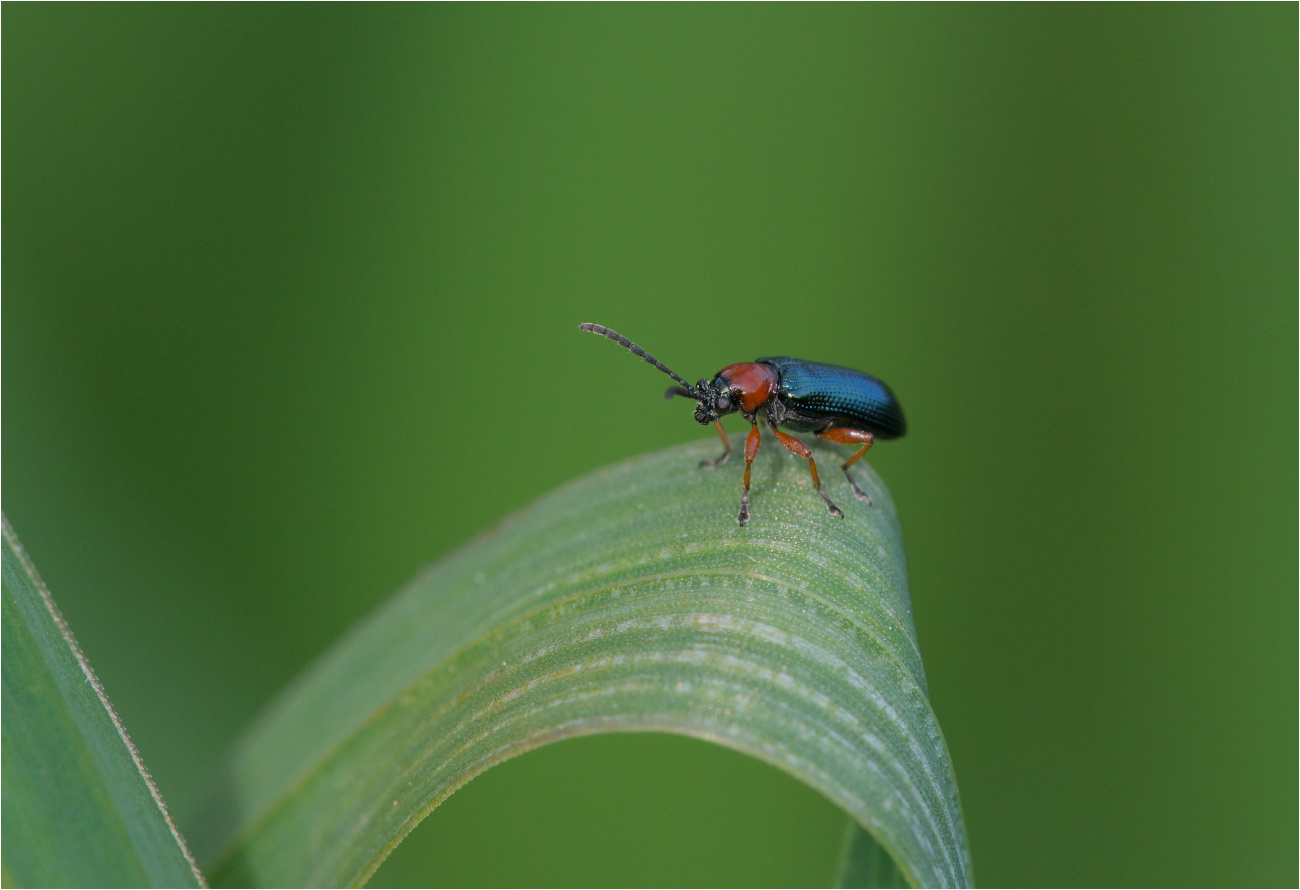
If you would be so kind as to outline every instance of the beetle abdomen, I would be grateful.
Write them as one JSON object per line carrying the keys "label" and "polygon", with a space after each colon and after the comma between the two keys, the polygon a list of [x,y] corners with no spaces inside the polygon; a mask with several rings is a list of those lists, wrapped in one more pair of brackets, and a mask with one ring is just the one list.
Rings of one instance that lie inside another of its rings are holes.
{"label": "beetle abdomen", "polygon": [[803,423],[786,425],[809,428],[850,427],[872,432],[879,439],[891,439],[903,436],[906,431],[906,422],[897,398],[885,383],[866,373],[847,368],[782,356],[759,358],[756,362],[774,367],[780,376],[778,389],[781,400],[791,412],[807,420]]}

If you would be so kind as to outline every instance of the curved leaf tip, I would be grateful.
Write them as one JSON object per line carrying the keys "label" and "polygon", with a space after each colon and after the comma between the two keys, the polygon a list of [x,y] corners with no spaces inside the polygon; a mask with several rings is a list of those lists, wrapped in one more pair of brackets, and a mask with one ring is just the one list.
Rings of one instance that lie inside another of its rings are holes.
{"label": "curved leaf tip", "polygon": [[[710,740],[756,757],[793,774],[838,804],[869,832],[913,885],[954,886],[969,883],[969,854],[951,763],[930,706],[909,601],[901,536],[893,503],[877,476],[861,462],[854,469],[876,506],[855,500],[841,477],[830,486],[848,516],[835,520],[812,489],[804,460],[767,448],[755,463],[750,525],[738,527],[734,518],[740,488],[737,468],[699,469],[717,445],[700,441],[595,471],[553,492],[419,576],[325,655],[273,705],[236,750],[220,801],[199,841],[214,859],[216,881],[278,885],[358,884],[368,877],[397,842],[452,791],[495,763],[550,741],[593,732],[658,730]],[[824,465],[836,455],[818,447]]]}

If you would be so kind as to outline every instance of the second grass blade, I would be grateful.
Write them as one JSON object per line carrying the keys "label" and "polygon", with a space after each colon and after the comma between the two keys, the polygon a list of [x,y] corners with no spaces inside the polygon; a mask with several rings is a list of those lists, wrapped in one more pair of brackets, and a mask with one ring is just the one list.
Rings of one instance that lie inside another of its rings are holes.
{"label": "second grass blade", "polygon": [[5,886],[200,886],[203,882],[126,733],[7,520],[3,521],[3,713],[1,719],[3,743],[3,858]]}

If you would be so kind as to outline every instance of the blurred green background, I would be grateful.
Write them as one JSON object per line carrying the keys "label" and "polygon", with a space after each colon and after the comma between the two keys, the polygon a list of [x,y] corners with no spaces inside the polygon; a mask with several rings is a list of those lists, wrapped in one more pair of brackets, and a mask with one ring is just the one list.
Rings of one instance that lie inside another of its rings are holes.
{"label": "blurred green background", "polygon": [[[576,326],[594,320],[623,331],[691,380],[760,354],[785,353],[858,367],[888,379],[908,411],[910,436],[871,452],[902,512],[921,648],[963,796],[978,881],[987,885],[1293,885],[1297,879],[1297,6],[5,6],[3,25],[3,507],[44,574],[184,829],[232,737],[304,664],[424,565],[561,482],[602,464],[704,435],[683,403],[663,403],[664,378]],[[383,884],[824,883],[830,880],[842,821],[828,803],[775,771],[697,742],[646,735],[575,740],[522,757],[474,781],[424,823],[375,879]]]}

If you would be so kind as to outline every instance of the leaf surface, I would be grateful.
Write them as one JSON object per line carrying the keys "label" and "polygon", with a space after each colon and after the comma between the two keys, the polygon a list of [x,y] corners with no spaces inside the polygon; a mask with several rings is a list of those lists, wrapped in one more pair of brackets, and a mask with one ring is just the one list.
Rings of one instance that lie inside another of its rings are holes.
{"label": "leaf surface", "polygon": [[3,695],[0,719],[2,742],[4,882],[6,886],[202,886],[202,878],[194,865],[134,747],[50,596],[5,518],[3,525]]}
{"label": "leaf surface", "polygon": [[814,451],[846,519],[831,517],[810,484],[807,465],[768,441],[755,465],[750,524],[739,528],[740,461],[706,472],[697,463],[716,452],[716,442],[673,448],[593,472],[553,492],[423,573],[337,644],[280,697],[237,747],[228,776],[200,838],[218,883],[275,886],[362,884],[404,835],[454,790],[496,763],[550,741],[602,731],[667,731],[712,741],[768,762],[809,784],[844,809],[888,853],[908,882],[929,887],[969,883],[967,842],[951,762],[928,698],[908,594],[902,541],[894,505],[880,481],[862,461],[853,470],[876,504],[856,501],[835,465],[841,457],[820,446]]}

